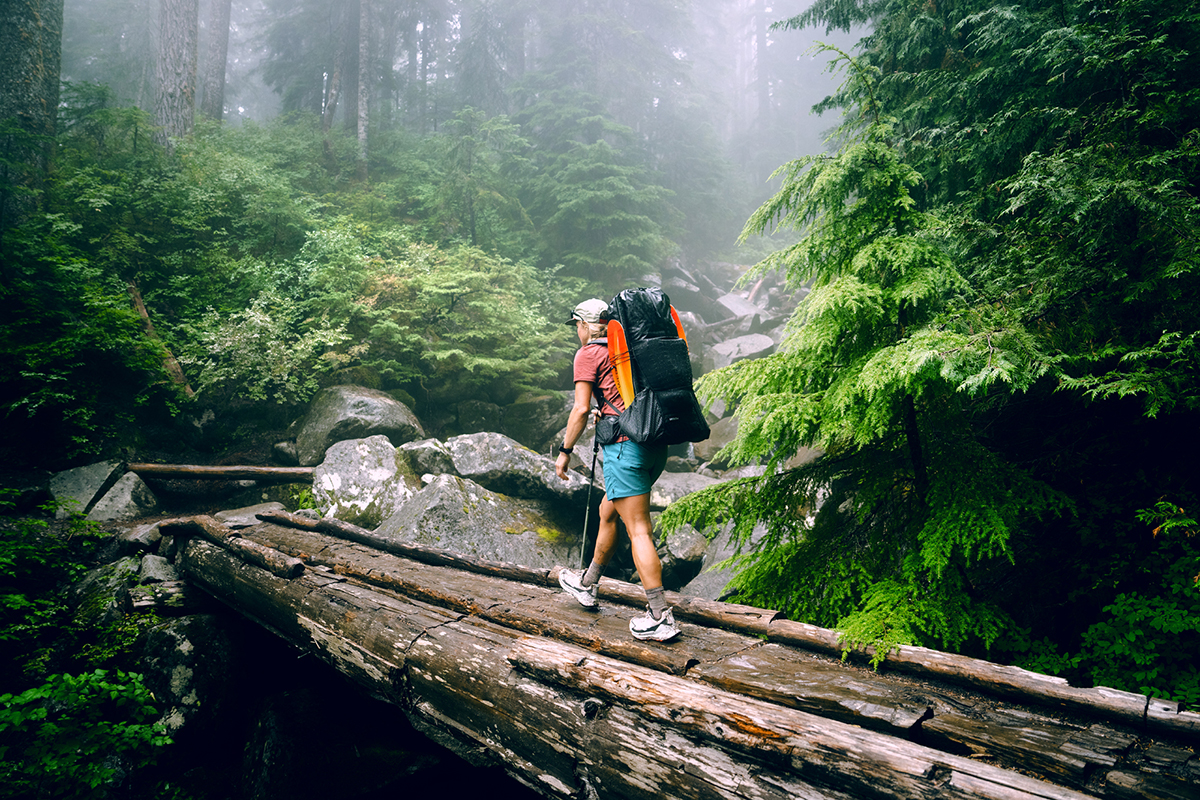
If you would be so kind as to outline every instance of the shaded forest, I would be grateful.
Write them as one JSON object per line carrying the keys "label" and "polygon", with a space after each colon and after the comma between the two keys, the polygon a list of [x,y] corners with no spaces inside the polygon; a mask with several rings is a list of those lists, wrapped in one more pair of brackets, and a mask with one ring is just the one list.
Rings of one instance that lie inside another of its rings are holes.
{"label": "shaded forest", "polygon": [[[702,376],[700,395],[736,407],[740,427],[728,455],[763,471],[674,503],[665,524],[732,525],[744,546],[735,598],[846,632],[848,643],[929,645],[1190,704],[1200,703],[1200,543],[1192,439],[1199,425],[1200,19],[1191,5],[1157,0],[950,0],[819,0],[815,3],[426,0],[259,2],[62,0],[14,6],[0,42],[0,294],[0,399],[6,430],[0,453],[9,467],[61,467],[158,448],[214,403],[294,410],[334,373],[387,389],[425,415],[465,397],[507,402],[526,390],[562,389],[573,343],[558,320],[581,296],[608,296],[675,263],[699,271],[725,264],[810,289],[777,353]],[[823,458],[793,470],[784,465],[798,447],[820,448]]]}

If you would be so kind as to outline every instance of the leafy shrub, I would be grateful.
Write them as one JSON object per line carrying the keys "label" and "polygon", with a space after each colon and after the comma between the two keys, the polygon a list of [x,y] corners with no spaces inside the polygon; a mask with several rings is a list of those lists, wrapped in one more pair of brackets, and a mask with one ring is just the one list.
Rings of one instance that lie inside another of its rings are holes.
{"label": "leafy shrub", "polygon": [[152,704],[153,698],[138,674],[99,670],[75,676],[63,674],[51,675],[45,683],[16,695],[0,694],[0,785],[4,797],[41,798],[87,798],[107,796],[107,786],[119,780],[127,768],[137,769],[155,762],[156,749],[170,743],[170,739],[154,721],[159,714]]}
{"label": "leafy shrub", "polygon": [[299,310],[272,291],[266,291],[252,302],[249,308],[224,315],[212,308],[197,324],[186,327],[194,343],[180,358],[182,363],[195,368],[198,390],[224,390],[256,400],[271,399],[282,404],[307,400],[318,387],[320,375],[338,363],[333,347],[349,338],[343,326],[331,327],[325,319],[306,324],[299,319]]}
{"label": "leafy shrub", "polygon": [[1104,685],[1192,704],[1200,702],[1200,669],[1195,658],[1200,649],[1200,527],[1180,506],[1162,500],[1153,507],[1139,512],[1139,520],[1156,525],[1151,534],[1155,545],[1149,556],[1127,575],[1121,591],[1103,610],[1103,618],[1089,627],[1083,636],[1079,661],[1097,685]]}

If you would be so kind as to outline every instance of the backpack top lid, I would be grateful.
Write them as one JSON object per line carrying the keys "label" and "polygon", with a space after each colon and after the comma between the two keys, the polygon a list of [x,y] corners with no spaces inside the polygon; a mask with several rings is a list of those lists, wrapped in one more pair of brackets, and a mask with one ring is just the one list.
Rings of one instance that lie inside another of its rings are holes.
{"label": "backpack top lid", "polygon": [[649,288],[627,289],[615,295],[609,305],[609,317],[620,322],[628,342],[632,343],[639,340],[657,338],[673,338],[679,335],[672,316],[669,298],[660,288]]}

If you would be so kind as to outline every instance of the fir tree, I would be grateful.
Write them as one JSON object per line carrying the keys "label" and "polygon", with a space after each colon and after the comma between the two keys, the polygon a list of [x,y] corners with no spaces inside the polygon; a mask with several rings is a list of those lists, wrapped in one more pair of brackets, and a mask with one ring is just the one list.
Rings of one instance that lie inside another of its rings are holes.
{"label": "fir tree", "polygon": [[[763,359],[740,363],[704,377],[698,389],[707,398],[723,397],[738,406],[739,429],[727,452],[735,462],[767,461],[766,477],[727,484],[668,509],[665,522],[735,520],[735,538],[745,545],[758,522],[769,532],[745,558],[734,585],[744,600],[783,610],[797,618],[844,629],[852,642],[874,644],[879,659],[897,642],[953,647],[980,642],[988,646],[1009,624],[1005,613],[975,589],[993,563],[1010,559],[1009,535],[1021,514],[1060,510],[1063,499],[975,442],[964,400],[1000,382],[1010,387],[1026,386],[1046,369],[1019,329],[979,313],[964,314],[971,290],[939,242],[945,226],[934,216],[918,210],[911,193],[922,177],[899,157],[889,121],[880,116],[870,69],[843,56],[863,90],[865,129],[849,138],[835,155],[804,158],[781,167],[782,189],[747,222],[744,237],[782,225],[804,232],[798,243],[765,259],[753,274],[783,268],[794,288],[811,281],[811,290],[796,312],[780,352]],[[811,465],[782,471],[783,462],[800,446],[820,448],[826,455]]]}

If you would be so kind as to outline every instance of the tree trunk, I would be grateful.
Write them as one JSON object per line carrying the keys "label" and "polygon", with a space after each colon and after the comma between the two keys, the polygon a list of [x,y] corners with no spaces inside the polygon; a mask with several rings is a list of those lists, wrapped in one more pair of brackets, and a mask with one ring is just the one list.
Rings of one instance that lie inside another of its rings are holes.
{"label": "tree trunk", "polygon": [[230,25],[231,0],[211,0],[212,4],[208,22],[208,40],[200,110],[203,115],[210,119],[218,121],[223,120],[224,104],[224,97]]}
{"label": "tree trunk", "polygon": [[356,135],[358,123],[359,87],[359,52],[361,16],[361,2],[346,3],[344,10],[346,21],[339,46],[343,51],[342,75],[344,115],[343,123],[345,131]]}
{"label": "tree trunk", "polygon": [[160,129],[157,135],[159,142],[171,150],[171,140],[184,138],[190,134],[194,124],[195,90],[197,56],[198,0],[160,0],[159,35],[156,66],[156,80],[155,122]]}
{"label": "tree trunk", "polygon": [[771,116],[771,80],[767,47],[767,28],[770,23],[770,9],[768,9],[766,0],[759,0],[756,9],[755,31],[756,39],[755,69],[758,106],[758,114],[757,125],[762,132],[769,128]]}
{"label": "tree trunk", "polygon": [[[490,562],[420,544],[387,540],[349,523],[329,518],[312,520],[285,512],[266,512],[258,516],[267,524],[255,536],[271,547],[295,555],[321,552],[313,561],[342,575],[361,575],[367,582],[393,585],[412,582],[386,578],[377,554],[386,553],[421,563],[487,577],[476,579],[455,577],[453,572],[430,576],[447,607],[468,607],[479,604],[478,593],[490,577],[556,589],[558,570]],[[1142,726],[1163,734],[1200,737],[1200,713],[1184,712],[1180,705],[1106,687],[1080,688],[1070,686],[1065,679],[963,656],[918,647],[902,646],[890,651],[880,669],[945,682],[1019,702],[1124,725]],[[842,653],[838,632],[783,618],[776,611],[709,600],[665,592],[676,618],[728,636],[745,636],[839,657]],[[719,679],[710,668],[693,664],[684,646],[666,671],[709,676],[704,679],[727,687],[736,683],[741,692],[775,701],[789,679],[807,683],[804,693],[839,683],[828,678],[803,678],[788,658],[786,667],[740,664],[749,674],[735,680],[734,672],[724,671]],[[488,614],[491,621],[534,632],[568,628],[570,623],[556,624],[549,619],[552,612],[542,609],[524,621],[494,605]],[[638,608],[645,602],[641,586],[601,577],[599,599]],[[858,674],[859,689],[873,695],[872,702],[889,707],[883,714],[895,723],[899,704],[881,701],[888,691],[884,686],[868,690],[862,681],[890,683],[900,679],[899,674],[874,679]],[[586,636],[568,630],[562,638],[613,656],[620,648],[620,642],[598,642],[593,633]],[[335,536],[379,551],[363,565],[353,564],[363,551],[335,546],[326,539],[313,538],[299,531]],[[881,711],[862,707],[839,719],[859,721]],[[869,649],[851,659],[864,665],[874,652]],[[806,708],[795,691],[786,703]],[[922,709],[931,702],[929,696],[919,695]],[[633,658],[640,664],[647,653],[640,651]],[[422,597],[433,597],[433,590],[421,590]],[[463,595],[450,598],[460,586]],[[747,682],[763,684],[749,689]],[[789,671],[793,678],[780,677]]]}
{"label": "tree trunk", "polygon": [[[157,334],[137,285],[130,281],[127,285],[127,289],[135,308],[143,322],[143,329],[147,337],[161,344],[161,340]],[[170,350],[163,345],[165,353],[163,365],[175,384],[182,387],[187,397],[193,397],[195,393],[188,383],[181,366]]]}
{"label": "tree trunk", "polygon": [[377,26],[381,33],[378,44],[379,50],[378,62],[381,68],[381,78],[376,95],[378,99],[374,115],[374,122],[377,130],[389,130],[394,122],[398,106],[397,86],[398,82],[394,67],[400,35],[400,13],[396,5],[386,4],[381,8],[376,7],[373,11],[378,21]]}
{"label": "tree trunk", "polygon": [[59,93],[63,0],[0,0],[0,99],[0,232],[14,225],[35,208],[52,153]]}
{"label": "tree trunk", "polygon": [[[322,132],[326,135],[330,131],[337,108],[340,92],[342,64],[344,53],[340,36],[338,38],[333,60],[332,72],[328,74],[324,106],[322,110]],[[328,151],[328,140],[326,140],[326,148]]]}
{"label": "tree trunk", "polygon": [[357,127],[359,176],[364,182],[367,178],[367,145],[369,114],[369,91],[371,84],[369,77],[370,57],[370,4],[369,0],[360,0],[360,9],[358,29],[358,56]]}

